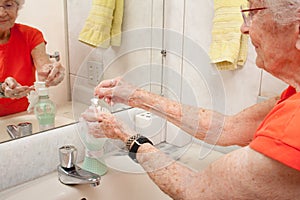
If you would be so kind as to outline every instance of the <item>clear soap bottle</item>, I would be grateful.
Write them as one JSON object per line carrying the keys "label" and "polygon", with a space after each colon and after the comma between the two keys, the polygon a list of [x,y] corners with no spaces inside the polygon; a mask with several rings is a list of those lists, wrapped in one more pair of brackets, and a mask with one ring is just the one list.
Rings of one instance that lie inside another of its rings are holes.
{"label": "clear soap bottle", "polygon": [[42,88],[38,88],[38,93],[39,99],[37,103],[34,108],[34,112],[38,121],[39,125],[39,130],[41,131],[56,127],[55,126],[55,122],[56,108],[55,103],[51,101],[49,97],[49,92],[48,88],[44,87],[40,87]]}

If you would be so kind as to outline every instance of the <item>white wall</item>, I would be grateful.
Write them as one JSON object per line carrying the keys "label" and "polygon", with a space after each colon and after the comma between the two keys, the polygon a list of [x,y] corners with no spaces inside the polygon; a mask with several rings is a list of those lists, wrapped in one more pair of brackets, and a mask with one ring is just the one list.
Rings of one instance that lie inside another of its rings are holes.
{"label": "white wall", "polygon": [[[241,69],[233,71],[220,71],[220,76],[224,83],[225,97],[217,101],[225,101],[225,113],[232,114],[237,112],[251,105],[256,103],[259,94],[266,97],[271,97],[280,94],[282,90],[287,85],[264,72],[261,80],[261,70],[255,66],[255,58],[256,54],[251,43],[249,41],[249,49],[247,61],[244,67]],[[190,39],[208,54],[211,40],[212,21],[214,17],[214,5],[212,0],[191,1],[183,0],[166,0],[166,18],[165,20],[166,28],[173,30],[181,34]],[[167,65],[174,67],[188,80],[193,88],[197,88],[194,92],[199,106],[211,107],[209,99],[210,97],[210,87],[204,84],[214,84],[206,77],[196,76],[191,66],[187,63],[182,61],[181,58],[171,55],[167,60]],[[183,100],[188,98],[189,94],[180,90]],[[184,43],[184,39],[176,42],[183,44]],[[197,66],[200,68],[204,66]],[[224,89],[220,87],[219,90]]]}
{"label": "white wall", "polygon": [[51,88],[50,92],[50,96],[53,101],[58,105],[63,104],[69,99],[68,78],[68,71],[66,51],[66,45],[65,41],[66,33],[64,11],[64,1],[60,0],[26,0],[25,3],[19,12],[19,15],[16,21],[19,23],[23,23],[37,28],[43,33],[44,37],[47,42],[46,48],[48,53],[52,54],[56,51],[60,51],[61,61],[62,65],[66,67],[66,77],[62,83],[57,86]]}
{"label": "white wall", "polygon": [[[140,42],[144,42],[151,45],[152,39],[153,39],[151,35],[135,35],[139,32],[142,32],[143,28],[148,27],[161,27],[163,22],[162,17],[162,0],[128,0],[124,1],[124,13],[122,29],[122,47],[113,47],[106,49],[92,47],[79,41],[78,42],[78,37],[85,23],[87,17],[92,6],[92,0],[83,1],[81,0],[67,0],[68,16],[68,25],[70,73],[73,102],[77,102],[89,104],[89,100],[93,97],[93,90],[96,84],[90,84],[88,76],[89,78],[87,63],[89,61],[97,62],[101,66],[101,70],[105,71],[105,78],[114,77],[120,75],[129,74],[134,71],[140,66],[147,65],[149,66],[155,63],[161,62],[160,50],[158,51],[154,51],[148,48],[142,48],[137,44]],[[151,67],[145,67],[143,72],[138,74],[133,81],[142,80],[146,82],[150,82],[151,71]],[[155,38],[156,42],[158,39],[161,43],[162,38]],[[75,115],[81,112],[79,111],[75,111]],[[77,105],[74,109],[78,109]]]}

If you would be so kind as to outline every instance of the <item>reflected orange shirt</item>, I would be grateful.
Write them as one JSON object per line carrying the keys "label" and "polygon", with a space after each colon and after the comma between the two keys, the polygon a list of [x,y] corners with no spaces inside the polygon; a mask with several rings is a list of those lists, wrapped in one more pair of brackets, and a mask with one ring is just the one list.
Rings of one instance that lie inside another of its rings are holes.
{"label": "reflected orange shirt", "polygon": [[[30,86],[35,82],[35,67],[31,55],[31,51],[38,45],[45,41],[41,32],[35,28],[20,24],[16,23],[11,29],[11,33],[10,38],[8,42],[4,44],[0,44],[0,82],[4,82],[5,79],[10,76],[16,79],[21,85],[25,85]],[[28,101],[26,97],[20,99],[14,100],[7,98],[0,98],[0,116],[2,116],[19,112],[27,110],[28,105]]]}
{"label": "reflected orange shirt", "polygon": [[266,117],[258,129],[254,136],[254,140],[250,143],[250,147],[255,150],[290,167],[300,171],[300,93],[297,93],[295,89],[290,86],[282,93],[281,98],[276,105]]}

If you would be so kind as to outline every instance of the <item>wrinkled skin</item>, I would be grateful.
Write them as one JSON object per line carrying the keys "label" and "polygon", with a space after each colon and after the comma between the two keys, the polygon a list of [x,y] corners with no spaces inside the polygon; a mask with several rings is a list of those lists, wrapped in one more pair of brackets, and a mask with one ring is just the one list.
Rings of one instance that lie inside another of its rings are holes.
{"label": "wrinkled skin", "polygon": [[89,128],[89,134],[92,134],[94,137],[99,138],[105,137],[113,139],[119,139],[123,141],[127,141],[125,140],[131,135],[127,134],[123,134],[126,133],[127,130],[129,130],[124,123],[116,119],[115,116],[109,113],[105,112],[98,112],[94,109],[88,108],[83,114],[82,112],[82,117],[88,122]]}

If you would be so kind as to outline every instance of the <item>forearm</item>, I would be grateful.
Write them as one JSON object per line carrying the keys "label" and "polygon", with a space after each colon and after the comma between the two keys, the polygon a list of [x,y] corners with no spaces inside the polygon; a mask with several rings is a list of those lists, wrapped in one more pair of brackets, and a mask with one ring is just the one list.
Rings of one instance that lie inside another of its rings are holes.
{"label": "forearm", "polygon": [[[159,188],[175,200],[194,200],[203,199],[207,200],[222,199],[292,199],[296,196],[300,196],[299,188],[300,180],[300,176],[298,171],[286,166],[255,151],[248,147],[241,148],[225,155],[219,159],[211,163],[208,167],[201,171],[196,172],[172,160],[149,144],[144,144],[139,147],[137,158],[141,165]],[[272,170],[270,172],[270,166],[272,166]],[[274,191],[271,193],[265,191]]]}
{"label": "forearm", "polygon": [[192,184],[192,183],[197,177],[197,172],[194,171],[186,167],[175,161],[165,154],[149,144],[142,144],[138,150],[137,159],[140,164],[148,174],[149,176],[162,191],[167,194],[174,199],[182,200],[185,199],[193,199],[192,197],[194,196],[193,192],[197,192]]}
{"label": "forearm", "polygon": [[279,98],[274,98],[248,108],[237,114],[232,116],[226,116],[220,113],[210,110],[181,104],[156,94],[151,93],[141,89],[137,89],[131,96],[129,99],[129,106],[138,107],[151,112],[167,120],[191,135],[210,144],[215,144],[223,146],[236,145],[244,146],[250,143],[258,126],[267,114],[273,107]]}
{"label": "forearm", "polygon": [[225,142],[219,141],[218,139],[223,129],[227,117],[220,113],[205,109],[187,105],[180,104],[179,102],[173,101],[169,99],[156,94],[151,93],[141,89],[137,89],[131,96],[129,99],[129,105],[134,107],[138,107],[153,113],[167,120],[188,133],[193,136],[206,142],[215,144],[217,140],[218,144],[222,144]]}

